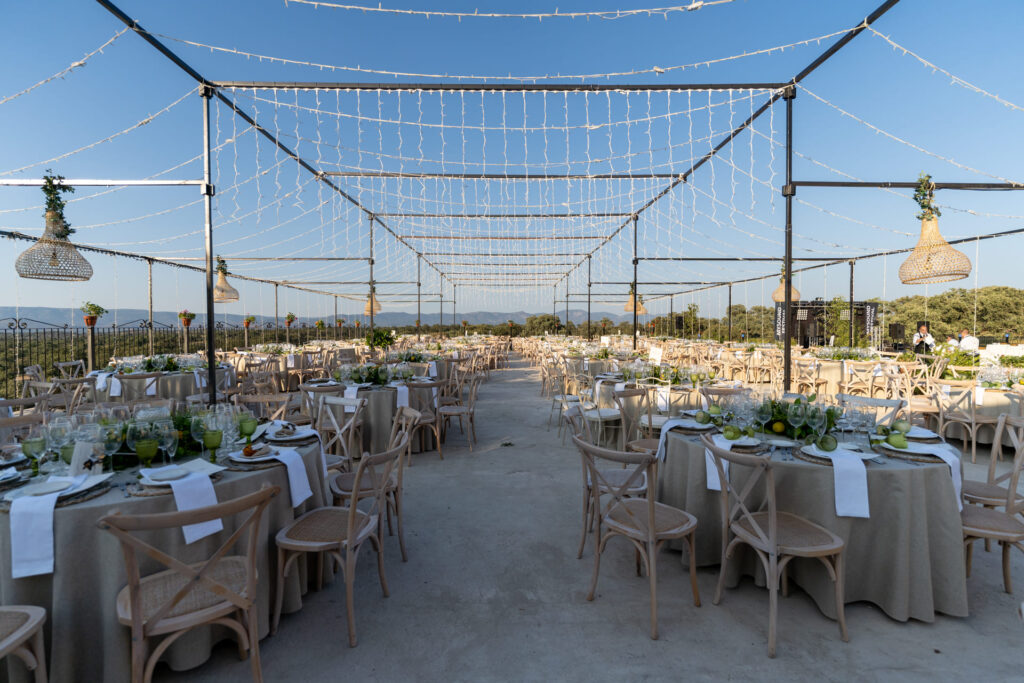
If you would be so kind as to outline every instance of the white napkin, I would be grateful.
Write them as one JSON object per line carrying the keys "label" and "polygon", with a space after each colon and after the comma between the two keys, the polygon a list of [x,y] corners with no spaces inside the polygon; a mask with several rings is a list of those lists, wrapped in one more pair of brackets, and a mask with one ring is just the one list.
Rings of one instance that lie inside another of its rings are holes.
{"label": "white napkin", "polygon": [[459,359],[459,355],[457,351],[453,351],[451,355],[451,357],[453,360],[457,360]]}
{"label": "white napkin", "polygon": [[396,388],[397,392],[396,403],[397,407],[409,407],[409,387],[405,385],[397,385]]}
{"label": "white napkin", "polygon": [[295,368],[295,354],[288,354],[286,358],[286,364],[288,368]]}
{"label": "white napkin", "polygon": [[[84,474],[91,474],[91,468],[86,467],[86,462],[93,458],[95,452],[94,447],[94,443],[83,441],[76,441],[70,465],[70,472],[72,476]],[[92,466],[102,468],[101,463],[96,463]]]}
{"label": "white napkin", "polygon": [[625,390],[626,384],[625,382],[616,382],[614,385],[614,390],[617,391],[621,391]]}
{"label": "white napkin", "polygon": [[13,477],[17,476],[17,469],[12,466],[0,470],[0,481],[4,481]]}
{"label": "white napkin", "polygon": [[196,387],[200,389],[205,388],[208,386],[207,378],[206,377],[205,372],[198,369],[194,370],[193,371],[195,382]]}
{"label": "white napkin", "polygon": [[274,454],[274,458],[285,465],[288,474],[290,493],[293,507],[297,507],[313,495],[303,460],[295,449],[279,449]]}
{"label": "white napkin", "polygon": [[[345,387],[344,394],[343,394],[345,398],[351,398],[353,399],[358,397],[358,391],[359,387],[355,385]],[[345,413],[351,413],[355,412],[355,407],[349,406],[345,406]]]}
{"label": "white napkin", "polygon": [[842,449],[837,449],[831,452],[821,451],[815,447],[812,454],[831,459],[833,465],[835,508],[836,516],[870,518],[866,467],[861,457],[854,452]]}
{"label": "white napkin", "polygon": [[71,487],[62,491],[40,496],[24,495],[13,500],[10,511],[10,534],[12,579],[52,573],[54,568],[53,517],[56,502],[60,494],[74,491],[87,479],[85,474],[73,478],[52,476],[47,481],[71,481]]}
{"label": "white napkin", "polygon": [[664,461],[666,454],[666,443],[667,435],[671,430],[685,425],[689,421],[678,418],[673,418],[666,421],[661,428],[657,453],[657,460]]}
{"label": "white napkin", "polygon": [[[199,458],[179,465],[185,469],[192,471],[183,478],[168,482],[172,490],[177,510],[185,511],[217,504],[218,502],[210,474],[224,468],[204,462]],[[182,526],[186,545],[223,530],[223,525],[219,518],[205,522]],[[148,478],[153,474],[167,468],[142,468],[139,473]]]}
{"label": "white napkin", "polygon": [[438,372],[437,363],[434,361],[430,361],[428,365],[428,375],[433,378],[438,376]]}
{"label": "white napkin", "polygon": [[986,387],[980,386],[975,388],[975,406],[983,406],[985,397]]}
{"label": "white napkin", "polygon": [[89,375],[97,377],[97,381],[95,386],[96,390],[101,391],[106,390],[108,382],[108,378],[110,377],[112,373],[95,371]]}
{"label": "white napkin", "polygon": [[[708,490],[721,491],[721,483],[713,455],[709,449],[705,449],[706,481],[706,486]],[[725,450],[731,450],[733,443],[720,434],[715,434],[711,437],[716,446]],[[722,466],[728,481],[729,476],[729,461],[723,461]]]}
{"label": "white napkin", "polygon": [[583,369],[585,370],[589,370],[589,359],[585,358],[584,357],[583,364]]}
{"label": "white napkin", "polygon": [[955,496],[958,505],[958,509],[962,510],[961,489],[962,491],[962,476],[960,460],[960,452],[953,446],[947,443],[916,443],[912,445],[915,452],[922,452],[939,458],[945,462],[950,468]]}
{"label": "white napkin", "polygon": [[117,397],[121,396],[122,392],[122,386],[120,380],[112,375],[108,375],[109,379],[109,397]]}
{"label": "white napkin", "polygon": [[931,438],[937,438],[938,434],[930,430],[921,427],[917,425],[913,425],[906,435],[909,438],[916,438],[920,439]]}
{"label": "white napkin", "polygon": [[667,412],[670,407],[670,387],[658,387],[656,394],[656,398],[657,410],[660,412]]}

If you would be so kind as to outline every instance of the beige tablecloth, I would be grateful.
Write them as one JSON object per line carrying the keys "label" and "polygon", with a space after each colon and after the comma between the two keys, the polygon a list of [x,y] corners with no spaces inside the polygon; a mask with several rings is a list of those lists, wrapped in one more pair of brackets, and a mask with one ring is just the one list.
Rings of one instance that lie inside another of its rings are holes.
{"label": "beige tablecloth", "polygon": [[[197,387],[194,372],[176,372],[167,374],[160,378],[157,396],[150,398],[159,398],[163,399],[172,398],[183,403],[188,396],[201,393],[207,389]],[[110,397],[110,385],[108,380],[107,389],[96,391],[96,402],[119,402],[125,400],[124,387],[122,387],[122,396]],[[218,382],[225,372],[231,372],[226,369],[217,369]],[[131,400],[143,400],[148,397],[143,393]],[[204,376],[207,371],[203,370]]]}
{"label": "beige tablecloth", "polygon": [[[98,519],[115,510],[129,515],[174,511],[173,495],[125,498],[118,488],[112,488],[108,493],[92,500],[54,510],[55,573],[20,579],[11,579],[9,514],[0,514],[0,593],[4,604],[29,604],[45,607],[49,613],[44,627],[51,682],[124,681],[130,680],[130,629],[117,621],[115,609],[116,595],[127,584],[121,547],[114,536],[95,527]],[[292,509],[287,475],[283,466],[249,472],[225,471],[214,487],[221,502],[256,491],[264,484],[280,486],[282,490],[265,511],[260,534],[258,600],[260,638],[268,635],[276,556],[273,544],[274,534],[301,513],[327,503],[322,463],[318,443],[300,448],[314,495],[298,508]],[[196,629],[177,641],[162,658],[175,670],[195,668],[208,659],[214,643],[235,636],[223,627]],[[147,540],[186,562],[206,560],[245,518],[241,516],[225,521],[225,530],[186,547],[180,528],[150,535]],[[306,590],[304,563],[288,578],[283,611],[290,612],[301,608],[301,596]],[[0,678],[7,674],[10,680],[24,680],[24,668],[20,662],[0,668]],[[166,569],[147,558],[141,558],[143,574]],[[116,475],[116,479],[126,478],[127,472]]]}
{"label": "beige tablecloth", "polygon": [[[916,465],[889,458],[884,465],[867,464],[871,519],[836,517],[832,468],[800,461],[779,461],[775,469],[778,509],[798,514],[833,531],[845,540],[845,598],[847,602],[868,601],[878,606],[893,619],[933,622],[936,612],[967,617],[968,611],[961,523],[948,467],[944,465]],[[668,437],[666,459],[659,471],[658,500],[689,512],[697,517],[696,552],[698,566],[718,565],[721,558],[720,493],[707,490],[704,450],[697,438],[674,433]],[[812,597],[824,615],[835,618],[833,587],[823,566],[816,560],[792,560],[789,577]],[[759,575],[752,552],[740,549],[729,563],[728,585],[736,585],[741,574]],[[733,465],[733,482],[740,485],[743,468]]]}

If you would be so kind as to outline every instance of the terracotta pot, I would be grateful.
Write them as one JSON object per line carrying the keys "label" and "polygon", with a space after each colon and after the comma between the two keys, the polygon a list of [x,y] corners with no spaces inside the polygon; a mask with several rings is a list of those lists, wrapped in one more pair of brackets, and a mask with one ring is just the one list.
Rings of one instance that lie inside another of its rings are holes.
{"label": "terracotta pot", "polygon": [[83,317],[85,325],[90,328],[95,326],[97,322],[98,316],[92,315],[84,315]]}
{"label": "terracotta pot", "polygon": [[336,322],[336,327],[340,328],[343,327],[343,323],[339,321]]}
{"label": "terracotta pot", "polygon": [[243,325],[245,329],[249,329],[251,322],[252,321],[247,321],[243,321]]}
{"label": "terracotta pot", "polygon": [[292,324],[293,321],[285,320],[285,324],[286,328],[290,328]]}
{"label": "terracotta pot", "polygon": [[180,318],[183,327],[188,328],[190,327],[192,320],[187,318]]}

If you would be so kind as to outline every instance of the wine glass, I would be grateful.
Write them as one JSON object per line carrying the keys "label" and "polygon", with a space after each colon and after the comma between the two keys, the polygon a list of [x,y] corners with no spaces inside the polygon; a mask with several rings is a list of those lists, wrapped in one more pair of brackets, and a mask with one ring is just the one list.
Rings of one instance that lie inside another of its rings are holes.
{"label": "wine glass", "polygon": [[47,452],[51,452],[59,459],[63,456],[62,449],[69,444],[71,440],[73,427],[72,420],[67,417],[55,417],[51,419],[46,427],[46,448]]}
{"label": "wine glass", "polygon": [[787,412],[787,421],[794,430],[794,437],[799,431],[804,424],[806,419],[806,406],[802,403],[794,403],[789,405]]}
{"label": "wine glass", "polygon": [[204,436],[207,426],[206,422],[207,418],[202,415],[195,415],[190,422],[190,433],[192,437],[202,448],[202,456],[205,457],[205,451]]}
{"label": "wine glass", "polygon": [[106,458],[110,459],[112,469],[114,469],[113,464],[113,456],[121,447],[124,437],[124,429],[122,424],[116,423],[101,425],[103,444],[103,451]]}
{"label": "wine glass", "polygon": [[39,475],[39,459],[45,450],[47,444],[46,433],[43,426],[37,424],[30,427],[26,436],[22,439],[21,444],[22,452],[31,462],[31,471],[33,477]]}
{"label": "wine glass", "polygon": [[774,412],[772,403],[768,400],[764,400],[758,404],[755,410],[755,415],[757,420],[762,426],[762,433],[767,440],[768,423],[771,422]]}
{"label": "wine glass", "polygon": [[163,450],[168,461],[172,461],[177,447],[178,437],[178,433],[172,421],[170,420],[160,420],[153,424],[159,439],[159,446]]}
{"label": "wine glass", "polygon": [[116,405],[110,407],[110,419],[115,422],[126,423],[131,419],[131,410],[129,406],[123,405]]}
{"label": "wine glass", "polygon": [[238,423],[239,436],[246,438],[246,445],[251,445],[251,436],[255,433],[258,423],[254,415],[247,411],[239,414]]}
{"label": "wine glass", "polygon": [[805,415],[805,422],[812,431],[815,442],[819,439],[826,423],[826,417],[824,409],[816,405],[812,405],[807,407]]}
{"label": "wine glass", "polygon": [[160,438],[156,429],[152,423],[143,423],[137,422],[129,425],[127,433],[127,442],[129,446],[136,454],[142,467],[150,467],[159,449]]}

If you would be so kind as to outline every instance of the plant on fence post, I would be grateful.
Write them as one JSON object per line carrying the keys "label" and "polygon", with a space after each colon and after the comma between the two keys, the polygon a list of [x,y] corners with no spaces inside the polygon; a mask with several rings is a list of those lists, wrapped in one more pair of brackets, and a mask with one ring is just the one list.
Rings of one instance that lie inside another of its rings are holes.
{"label": "plant on fence post", "polygon": [[297,318],[295,314],[291,312],[288,312],[285,317],[285,326],[290,328]]}
{"label": "plant on fence post", "polygon": [[376,327],[373,331],[367,334],[365,340],[367,345],[372,349],[380,348],[386,350],[392,346],[395,342],[395,336],[391,331]]}
{"label": "plant on fence post", "polygon": [[87,301],[82,304],[80,309],[84,315],[84,322],[87,327],[95,327],[98,318],[109,312],[100,305]]}
{"label": "plant on fence post", "polygon": [[243,325],[247,330],[256,319],[254,315],[247,315],[243,320]]}
{"label": "plant on fence post", "polygon": [[322,330],[325,328],[325,322],[321,319],[314,322],[315,329]]}
{"label": "plant on fence post", "polygon": [[195,313],[191,312],[187,309],[184,309],[178,313],[178,317],[185,328],[190,327],[191,323],[196,317]]}

